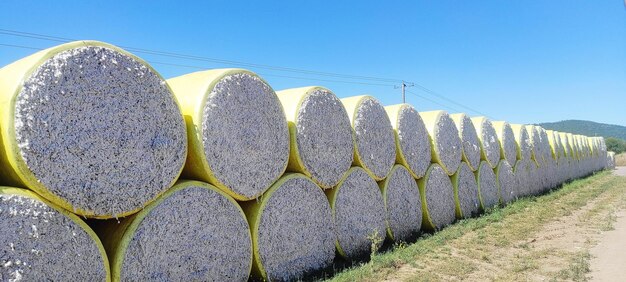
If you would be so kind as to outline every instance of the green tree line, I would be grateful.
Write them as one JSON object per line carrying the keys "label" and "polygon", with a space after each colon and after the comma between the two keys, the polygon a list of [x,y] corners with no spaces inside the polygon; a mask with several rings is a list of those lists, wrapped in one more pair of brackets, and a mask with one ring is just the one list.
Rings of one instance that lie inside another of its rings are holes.
{"label": "green tree line", "polygon": [[606,150],[616,152],[614,153],[619,154],[623,152],[626,152],[626,141],[621,139],[610,137],[605,139],[606,144],[608,149]]}

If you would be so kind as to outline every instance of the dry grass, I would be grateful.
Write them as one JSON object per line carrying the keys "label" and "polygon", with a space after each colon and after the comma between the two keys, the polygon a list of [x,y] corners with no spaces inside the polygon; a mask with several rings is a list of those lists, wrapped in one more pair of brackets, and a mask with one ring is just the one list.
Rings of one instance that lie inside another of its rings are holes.
{"label": "dry grass", "polygon": [[622,153],[620,154],[615,156],[616,166],[626,166],[626,153]]}
{"label": "dry grass", "polygon": [[626,206],[626,184],[623,179],[605,171],[593,176],[564,185],[562,189],[537,197],[524,198],[504,208],[498,208],[481,217],[461,221],[437,233],[424,236],[414,243],[398,245],[393,251],[374,255],[371,261],[336,274],[333,279],[337,281],[372,281],[389,280],[393,281],[418,280],[441,281],[466,279],[483,281],[488,280],[585,280],[589,269],[589,248],[594,245],[599,231],[610,229],[615,218],[614,212]]}

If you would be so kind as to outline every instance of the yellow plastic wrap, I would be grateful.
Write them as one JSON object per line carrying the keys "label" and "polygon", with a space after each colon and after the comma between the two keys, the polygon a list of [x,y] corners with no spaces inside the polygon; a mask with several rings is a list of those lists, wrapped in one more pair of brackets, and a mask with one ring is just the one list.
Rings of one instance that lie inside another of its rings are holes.
{"label": "yellow plastic wrap", "polygon": [[[398,116],[402,109],[406,107],[410,107],[410,104],[396,104],[398,105],[386,106],[385,109],[390,120],[394,131],[395,140],[396,148],[396,163],[400,164],[407,168],[411,167],[407,161],[403,151],[400,144],[397,130],[399,126],[399,120]],[[408,169],[410,173],[414,178],[418,178],[412,170]],[[390,175],[394,169],[392,167],[392,171],[390,171]]]}
{"label": "yellow plastic wrap", "polygon": [[[313,180],[317,185],[324,189],[332,188],[332,186],[325,185],[316,179],[312,177],[312,173],[303,162],[298,146],[297,137],[297,132],[296,128],[298,116],[301,106],[309,94],[319,90],[327,91],[331,93],[333,92],[321,86],[311,86],[284,90],[283,90],[276,93],[283,107],[288,124],[290,137],[290,151],[289,160],[287,168],[289,171],[302,173]],[[352,137],[352,142],[354,147],[354,131],[351,129]]]}
{"label": "yellow plastic wrap", "polygon": [[[357,111],[360,104],[364,101],[368,99],[375,99],[374,97],[367,95],[362,95],[360,96],[355,96],[346,98],[342,98],[341,100],[348,114],[351,123],[354,129],[354,123],[356,119]],[[371,169],[365,163],[362,156],[360,155],[355,138],[353,138],[354,154],[353,165],[358,166],[364,169],[370,176],[377,181],[384,179],[384,177],[379,177],[375,175]]]}
{"label": "yellow plastic wrap", "polygon": [[[16,140],[14,119],[16,98],[22,89],[24,80],[28,78],[40,65],[60,52],[86,46],[102,47],[110,49],[130,57],[146,66],[154,73],[160,76],[151,66],[141,59],[115,46],[106,43],[95,41],[75,41],[43,50],[15,62],[0,69],[0,132],[2,143],[0,147],[0,176],[3,182],[12,186],[25,187],[31,189],[48,200],[61,207],[83,216],[98,218],[110,218],[115,215],[101,215],[95,216],[93,212],[74,207],[66,200],[50,192],[35,176],[29,169],[21,156]],[[136,213],[140,208],[116,215],[121,217]],[[175,178],[170,185],[174,184]]]}
{"label": "yellow plastic wrap", "polygon": [[[184,180],[177,183],[163,194],[159,198],[152,202],[139,212],[123,219],[119,222],[112,220],[101,222],[97,227],[98,233],[102,239],[103,244],[109,259],[110,263],[112,281],[120,281],[122,267],[125,257],[127,249],[137,229],[143,220],[150,212],[171,195],[180,190],[190,187],[202,187],[216,192],[228,199],[239,211],[242,217],[245,218],[245,215],[238,203],[224,192],[209,184],[198,181]],[[250,256],[252,260],[252,253]]]}
{"label": "yellow plastic wrap", "polygon": [[[34,193],[28,190],[19,188],[9,187],[4,187],[0,186],[0,194],[5,195],[14,195],[26,197],[34,199],[42,202],[46,204],[46,205],[60,213],[82,228],[95,243],[100,253],[100,255],[103,261],[104,267],[106,274],[106,281],[111,281],[111,271],[109,261],[106,253],[102,243],[100,239],[96,234],[84,221],[74,214],[71,213],[49,201]],[[61,252],[64,250],[57,250]]]}
{"label": "yellow plastic wrap", "polygon": [[[221,189],[229,195],[237,200],[243,201],[253,199],[234,192],[216,177],[206,158],[203,142],[203,134],[202,129],[203,113],[208,94],[222,78],[236,74],[246,73],[252,76],[257,76],[252,72],[241,69],[216,69],[204,71],[196,72],[167,80],[180,104],[187,128],[188,153],[185,165],[183,171],[183,176],[191,179],[195,179],[210,183]],[[288,167],[286,162],[283,171]],[[270,84],[262,80],[266,84]]]}

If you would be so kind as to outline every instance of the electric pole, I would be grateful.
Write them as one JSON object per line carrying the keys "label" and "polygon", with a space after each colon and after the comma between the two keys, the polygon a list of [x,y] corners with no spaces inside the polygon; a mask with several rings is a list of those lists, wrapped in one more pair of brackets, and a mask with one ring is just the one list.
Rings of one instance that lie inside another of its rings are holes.
{"label": "electric pole", "polygon": [[402,98],[402,103],[406,103],[406,97],[405,92],[407,87],[413,87],[414,85],[414,83],[408,83],[403,80],[401,85],[400,87],[394,86],[394,88],[401,88]]}

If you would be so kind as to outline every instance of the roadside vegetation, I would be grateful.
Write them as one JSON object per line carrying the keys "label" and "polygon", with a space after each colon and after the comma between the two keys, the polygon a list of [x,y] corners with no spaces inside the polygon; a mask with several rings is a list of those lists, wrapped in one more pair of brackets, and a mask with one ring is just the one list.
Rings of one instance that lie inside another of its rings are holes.
{"label": "roadside vegetation", "polygon": [[626,206],[626,182],[623,177],[615,176],[608,172],[602,172],[586,178],[574,181],[544,195],[521,199],[505,207],[492,210],[480,217],[464,220],[433,234],[424,234],[414,242],[392,244],[387,251],[372,254],[370,261],[355,264],[341,270],[337,269],[331,279],[335,281],[378,281],[382,280],[441,281],[465,279],[476,280],[565,280],[584,281],[589,270],[589,248],[593,246],[598,233],[612,228],[616,212]]}
{"label": "roadside vegetation", "polygon": [[616,166],[626,166],[626,153],[622,153],[618,155],[617,154],[615,158],[616,164]]}

